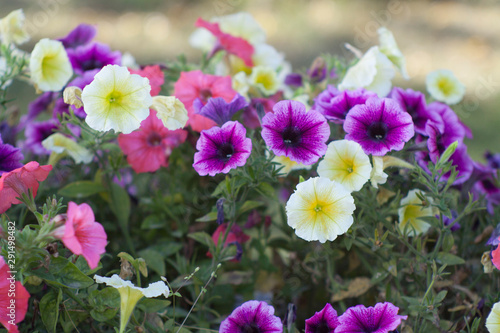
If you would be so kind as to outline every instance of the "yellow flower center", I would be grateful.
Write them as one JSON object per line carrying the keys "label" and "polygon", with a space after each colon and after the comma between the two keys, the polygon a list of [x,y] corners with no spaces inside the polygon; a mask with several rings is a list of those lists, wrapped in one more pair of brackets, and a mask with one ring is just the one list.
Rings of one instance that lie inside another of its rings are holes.
{"label": "yellow flower center", "polygon": [[322,209],[321,205],[319,204],[318,203],[314,209],[315,212],[320,212]]}
{"label": "yellow flower center", "polygon": [[258,74],[256,78],[256,83],[261,84],[265,89],[270,90],[273,88],[274,82],[273,78],[271,77],[269,73],[265,72],[262,72]]}
{"label": "yellow flower center", "polygon": [[115,91],[114,91],[107,95],[106,100],[110,101],[108,102],[110,103],[114,103],[119,104],[121,100],[122,96],[122,93]]}
{"label": "yellow flower center", "polygon": [[454,90],[454,87],[453,82],[452,82],[446,78],[440,78],[437,83],[438,87],[443,94],[448,95],[452,94]]}
{"label": "yellow flower center", "polygon": [[52,54],[50,55],[46,55],[42,60],[41,67],[42,75],[43,79],[48,80],[52,80],[56,77],[56,73],[59,69],[57,61],[58,61],[57,56]]}

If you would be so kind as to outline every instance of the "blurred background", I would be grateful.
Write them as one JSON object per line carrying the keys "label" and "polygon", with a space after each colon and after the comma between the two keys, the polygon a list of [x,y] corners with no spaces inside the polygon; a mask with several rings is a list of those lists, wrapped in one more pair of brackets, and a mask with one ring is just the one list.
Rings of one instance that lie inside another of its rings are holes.
{"label": "blurred background", "polygon": [[[450,69],[467,86],[467,94],[464,102],[452,108],[473,131],[475,139],[467,142],[469,152],[475,160],[481,160],[485,149],[500,153],[500,2],[495,0],[427,1],[379,0],[223,0],[205,1],[183,0],[36,0],[0,0],[0,17],[7,15],[10,11],[19,8],[24,8],[32,40],[21,47],[29,52],[40,38],[58,38],[65,35],[81,22],[95,24],[99,30],[96,40],[109,44],[112,49],[131,53],[140,64],[171,60],[183,52],[192,61],[198,61],[201,55],[200,51],[189,47],[188,38],[195,28],[194,23],[199,16],[205,19],[242,11],[250,12],[267,32],[268,43],[284,54],[295,70],[305,69],[321,53],[332,53],[353,57],[343,46],[346,42],[364,51],[378,43],[376,30],[381,26],[385,26],[392,31],[407,61],[407,66],[411,79],[405,82],[398,74],[393,84],[404,88],[425,89],[425,78],[428,72],[438,69]],[[32,100],[23,92],[23,100],[18,101],[22,109]],[[33,89],[28,86],[29,93],[35,97]]]}

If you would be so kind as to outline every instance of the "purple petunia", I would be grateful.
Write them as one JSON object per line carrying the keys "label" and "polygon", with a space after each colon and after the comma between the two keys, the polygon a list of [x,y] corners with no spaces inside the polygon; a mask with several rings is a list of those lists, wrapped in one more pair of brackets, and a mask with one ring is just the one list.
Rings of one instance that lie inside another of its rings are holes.
{"label": "purple petunia", "polygon": [[194,156],[193,168],[202,176],[208,175],[213,176],[219,173],[227,173],[234,168],[245,165],[246,161],[250,155],[252,147],[251,139],[246,137],[246,130],[243,125],[236,121],[230,121],[225,123],[222,127],[215,126],[208,130],[202,131],[200,137],[197,142],[196,147],[198,151]]}
{"label": "purple petunia", "polygon": [[101,68],[107,65],[121,65],[121,51],[112,51],[108,45],[97,42],[92,43],[83,45],[72,49],[68,49],[67,53],[72,66],[76,74],[82,74],[87,71]]}
{"label": "purple petunia", "polygon": [[488,165],[483,165],[477,162],[473,162],[474,168],[472,174],[476,180],[471,190],[474,196],[474,199],[477,200],[481,197],[485,197],[487,201],[487,209],[490,214],[494,215],[494,208],[500,204],[500,189],[498,186],[497,172],[496,168],[490,166],[492,161],[488,160]]}
{"label": "purple petunia", "polygon": [[321,113],[326,119],[335,123],[342,124],[344,121],[347,114],[355,105],[364,104],[369,98],[378,96],[375,93],[368,91],[363,88],[359,88],[355,90],[347,90],[340,92],[333,85],[329,85],[326,90],[320,93],[315,100],[314,109]]}
{"label": "purple petunia", "polygon": [[277,103],[273,108],[274,113],[267,113],[262,120],[262,130],[261,134],[267,146],[278,156],[285,156],[298,163],[302,163],[308,165],[314,164],[318,159],[324,155],[327,149],[326,142],[330,135],[330,129],[326,120],[318,111],[311,110],[307,113],[304,104],[296,101],[285,100]]}
{"label": "purple petunia", "polygon": [[23,146],[23,150],[26,150],[30,151],[36,155],[47,155],[51,153],[42,146],[41,142],[53,133],[58,127],[58,123],[56,119],[51,119],[46,121],[40,122],[31,122],[26,125],[25,134],[26,139]]}
{"label": "purple petunia", "polygon": [[244,303],[240,306],[233,310],[230,316],[225,319],[221,324],[219,329],[219,333],[245,333],[250,332],[255,333],[279,333],[283,332],[283,326],[279,317],[274,316],[274,308],[263,301],[250,300]]}
{"label": "purple petunia", "polygon": [[428,109],[426,103],[424,93],[410,89],[405,90],[396,86],[390,93],[389,97],[393,99],[407,112],[411,115],[414,124],[415,130],[418,134],[426,135],[426,131],[425,128],[427,121],[431,121],[442,126],[443,121],[439,115],[439,114]]}
{"label": "purple petunia", "polygon": [[305,333],[334,333],[336,328],[339,323],[336,310],[332,306],[328,302],[321,311],[315,313],[315,315],[305,321]]}
{"label": "purple petunia", "polygon": [[0,134],[0,175],[6,172],[8,172],[23,166],[23,162],[22,164],[21,161],[24,157],[19,148],[16,148],[9,144],[4,143]]}
{"label": "purple petunia", "polygon": [[387,98],[369,98],[365,104],[357,105],[353,107],[346,117],[343,127],[346,134],[345,139],[357,142],[361,145],[365,153],[377,156],[383,156],[389,151],[394,150],[398,151],[403,149],[405,143],[411,139],[414,135],[414,126],[411,116],[401,108],[397,102]]}
{"label": "purple petunia", "polygon": [[339,322],[339,325],[335,331],[335,333],[387,333],[396,329],[401,323],[402,319],[406,320],[407,316],[398,315],[399,308],[388,302],[383,303],[378,303],[373,307],[366,308],[364,305],[358,305],[347,309],[345,313],[338,318]]}
{"label": "purple petunia", "polygon": [[86,24],[80,24],[74,29],[66,36],[64,38],[60,38],[59,41],[61,41],[66,49],[74,48],[89,43],[95,36],[97,32],[96,28],[94,26]]}
{"label": "purple petunia", "polygon": [[[450,217],[443,215],[443,223],[445,226],[452,225],[450,229],[453,232],[459,229],[460,229],[461,225],[457,222],[455,224],[455,220],[458,216],[458,212],[454,210],[451,210],[451,217]],[[435,215],[437,216],[435,217],[439,219],[439,215]]]}
{"label": "purple petunia", "polygon": [[294,87],[301,87],[303,84],[302,75],[298,73],[290,73],[285,77],[284,84]]}
{"label": "purple petunia", "polygon": [[220,126],[227,122],[231,120],[232,116],[240,110],[248,106],[248,104],[243,96],[236,94],[230,103],[228,103],[221,97],[213,98],[209,98],[208,102],[204,105],[199,98],[194,101],[193,106],[195,109],[195,113],[199,114],[212,120]]}

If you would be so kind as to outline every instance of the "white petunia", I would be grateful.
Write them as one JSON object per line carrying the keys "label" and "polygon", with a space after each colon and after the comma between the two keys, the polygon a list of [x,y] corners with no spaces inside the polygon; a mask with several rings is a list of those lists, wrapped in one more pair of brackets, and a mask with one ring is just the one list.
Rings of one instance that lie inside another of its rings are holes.
{"label": "white petunia", "polygon": [[451,105],[459,102],[463,99],[465,92],[465,87],[455,76],[450,70],[443,70],[434,71],[428,74],[426,80],[426,87],[431,96],[437,100]]}
{"label": "white petunia", "polygon": [[426,232],[430,228],[430,224],[421,217],[430,217],[436,215],[435,209],[431,206],[432,200],[431,198],[425,198],[429,205],[424,207],[422,200],[416,195],[418,193],[425,197],[423,192],[417,189],[415,189],[410,191],[406,197],[401,200],[400,207],[398,211],[399,215],[399,227],[402,232],[407,228],[408,230],[408,236],[415,236]]}
{"label": "white petunia", "polygon": [[380,27],[377,31],[379,36],[380,51],[385,54],[388,58],[398,69],[403,77],[408,80],[409,78],[406,67],[406,60],[403,54],[399,49],[394,37],[391,31],[384,27]]}
{"label": "white petunia", "polygon": [[[42,146],[53,153],[60,155],[63,154],[68,154],[74,159],[76,163],[82,163],[87,164],[91,162],[93,158],[93,154],[87,149],[83,147],[76,142],[65,136],[59,133],[54,133],[42,141]],[[59,156],[51,155],[49,160],[55,160],[59,159]]]}
{"label": "white petunia", "polygon": [[0,20],[0,38],[3,44],[9,44],[13,43],[19,45],[29,41],[30,37],[26,29],[25,21],[25,17],[24,13],[22,9],[18,9],[11,12],[5,17]]}
{"label": "white petunia", "polygon": [[161,95],[153,97],[153,103],[151,108],[157,111],[157,117],[163,122],[164,126],[170,130],[174,130],[179,129],[185,127],[188,120],[188,113],[183,103],[178,99],[174,96],[162,96]]}

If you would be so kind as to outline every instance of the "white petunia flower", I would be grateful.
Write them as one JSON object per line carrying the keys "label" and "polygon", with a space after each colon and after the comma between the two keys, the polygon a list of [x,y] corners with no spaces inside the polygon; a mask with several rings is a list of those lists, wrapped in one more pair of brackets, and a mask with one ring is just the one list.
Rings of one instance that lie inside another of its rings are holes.
{"label": "white petunia flower", "polygon": [[465,92],[465,87],[455,76],[450,70],[443,70],[434,71],[428,74],[426,80],[426,87],[431,96],[437,100],[445,103],[450,105],[455,104],[459,102],[463,99]]}
{"label": "white petunia flower", "polygon": [[296,170],[304,169],[308,170],[312,168],[312,165],[304,165],[304,164],[293,161],[288,157],[286,156],[275,156],[272,160],[272,162],[278,163],[278,167],[282,167],[279,172],[280,172],[280,176],[284,176],[288,175],[291,171]]}
{"label": "white petunia flower", "polygon": [[500,302],[496,302],[493,306],[490,313],[487,318],[486,321],[486,327],[490,333],[496,333],[500,332]]}
{"label": "white petunia flower", "polygon": [[[59,155],[67,153],[69,155],[74,159],[76,163],[82,163],[87,164],[91,162],[93,158],[93,154],[87,149],[83,147],[76,142],[65,136],[59,133],[54,133],[42,141],[42,146],[48,150],[54,153]],[[57,160],[58,157],[51,155],[50,160]]]}
{"label": "white petunia flower", "polygon": [[25,17],[24,13],[22,9],[18,9],[11,12],[5,17],[0,20],[0,38],[3,44],[9,44],[13,43],[19,45],[29,41],[30,37],[26,29],[25,21]]}
{"label": "white petunia flower", "polygon": [[397,67],[401,74],[405,79],[409,79],[406,67],[406,60],[404,56],[400,50],[391,31],[384,27],[380,27],[377,31],[379,36],[380,51],[385,54],[392,63]]}
{"label": "white petunia flower", "polygon": [[[408,236],[415,236],[426,232],[430,228],[430,224],[421,218],[435,216],[435,209],[430,205],[424,207],[421,199],[417,195],[417,193],[423,194],[419,189],[410,190],[406,197],[401,200],[399,211],[399,227],[402,232],[405,230],[407,224],[411,224],[408,227]],[[428,203],[432,203],[432,198],[426,198]]]}
{"label": "white petunia flower", "polygon": [[90,127],[99,131],[107,131],[111,129],[126,134],[130,133],[140,127],[140,123],[149,116],[149,108],[152,104],[153,100],[150,94],[151,87],[148,79],[135,74],[131,74],[126,67],[115,65],[107,65],[96,74],[93,81],[84,88],[81,96],[85,111],[88,116],[84,119]]}
{"label": "white petunia flower", "polygon": [[185,127],[188,120],[188,113],[183,103],[178,99],[174,96],[162,96],[161,95],[153,97],[153,103],[151,108],[157,111],[157,117],[163,122],[164,126],[170,130],[174,130],[179,129]]}
{"label": "white petunia flower", "polygon": [[250,85],[255,87],[259,89],[263,94],[267,95],[271,95],[277,92],[280,86],[280,82],[278,78],[277,74],[275,70],[269,67],[258,66],[253,68],[252,73],[249,78]]}
{"label": "white petunia flower", "polygon": [[378,184],[385,184],[387,180],[388,176],[383,170],[384,170],[384,168],[383,157],[379,156],[372,156],[372,160],[373,166],[370,176],[370,181],[373,187],[378,188]]}
{"label": "white petunia flower", "polygon": [[375,46],[368,50],[360,60],[353,66],[349,68],[345,76],[339,86],[340,90],[363,88],[375,92],[380,97],[385,97],[390,92],[392,85],[391,81],[395,74],[395,71],[392,63],[385,54],[380,51],[379,47]]}

